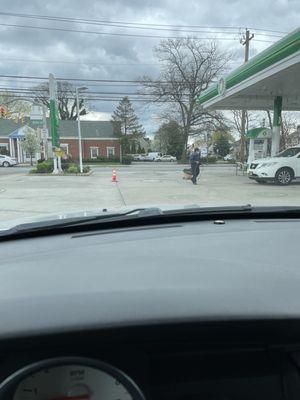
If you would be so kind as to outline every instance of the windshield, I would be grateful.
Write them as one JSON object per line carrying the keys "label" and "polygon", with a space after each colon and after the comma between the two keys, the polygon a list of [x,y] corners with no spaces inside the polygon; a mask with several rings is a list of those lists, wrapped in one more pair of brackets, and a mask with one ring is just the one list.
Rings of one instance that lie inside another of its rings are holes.
{"label": "windshield", "polygon": [[[77,0],[59,2],[27,0],[23,10],[17,0],[4,0],[0,9],[1,48],[0,56],[0,225],[28,223],[37,219],[60,219],[72,215],[83,216],[151,207],[167,208],[240,206],[250,204],[254,206],[300,206],[300,158],[294,157],[300,150],[300,120],[299,6],[297,2],[253,3],[216,1],[171,2],[166,0],[140,2],[123,0],[107,2],[89,0],[86,6]],[[268,163],[264,160],[277,156],[279,161]]]}
{"label": "windshield", "polygon": [[300,152],[300,147],[298,148],[293,148],[287,149],[276,155],[276,157],[292,157],[296,155]]}

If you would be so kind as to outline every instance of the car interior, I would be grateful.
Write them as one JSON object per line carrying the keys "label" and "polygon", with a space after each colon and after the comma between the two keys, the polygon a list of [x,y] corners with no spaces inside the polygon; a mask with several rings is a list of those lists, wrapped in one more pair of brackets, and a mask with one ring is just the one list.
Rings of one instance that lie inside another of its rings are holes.
{"label": "car interior", "polygon": [[[2,318],[0,327],[1,379],[0,398],[11,400],[54,400],[120,399],[297,399],[300,392],[300,369],[299,272],[293,249],[297,247],[300,219],[288,218],[268,218],[267,213],[254,216],[227,216],[188,221],[180,218],[172,222],[158,224],[152,219],[128,226],[120,221],[119,229],[95,228],[59,234],[29,235],[18,240],[2,240],[0,310]],[[281,252],[283,239],[286,252]]]}

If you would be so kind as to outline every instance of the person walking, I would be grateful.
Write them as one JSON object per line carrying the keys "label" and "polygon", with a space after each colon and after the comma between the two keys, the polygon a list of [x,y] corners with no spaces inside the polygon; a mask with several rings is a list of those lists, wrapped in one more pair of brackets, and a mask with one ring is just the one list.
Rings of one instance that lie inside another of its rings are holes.
{"label": "person walking", "polygon": [[192,173],[192,179],[191,179],[194,185],[198,184],[197,183],[197,178],[200,172],[200,159],[201,155],[200,151],[198,147],[195,147],[193,151],[190,155],[190,159],[189,157]]}

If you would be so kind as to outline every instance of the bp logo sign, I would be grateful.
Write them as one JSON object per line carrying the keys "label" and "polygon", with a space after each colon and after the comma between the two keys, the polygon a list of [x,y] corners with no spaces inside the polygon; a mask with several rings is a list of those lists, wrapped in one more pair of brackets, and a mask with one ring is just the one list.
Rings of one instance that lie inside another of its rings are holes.
{"label": "bp logo sign", "polygon": [[218,83],[218,94],[220,95],[224,95],[224,94],[226,90],[226,82],[225,78],[221,78]]}

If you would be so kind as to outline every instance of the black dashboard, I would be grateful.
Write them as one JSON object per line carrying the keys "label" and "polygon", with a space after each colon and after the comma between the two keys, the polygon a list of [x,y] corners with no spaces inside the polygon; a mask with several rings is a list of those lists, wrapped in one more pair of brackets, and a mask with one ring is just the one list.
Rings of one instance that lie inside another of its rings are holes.
{"label": "black dashboard", "polygon": [[[60,370],[56,364],[68,360],[89,360],[112,373],[116,386],[124,379],[124,392],[103,397],[114,399],[139,399],[126,386],[132,382],[146,399],[285,399],[300,398],[300,273],[297,252],[300,228],[300,220],[236,219],[218,225],[211,221],[193,222],[88,232],[18,240],[1,243],[0,294],[0,353],[1,357],[0,382],[26,367],[38,363],[41,372],[49,374],[51,364],[56,367],[53,376]],[[12,392],[0,392],[4,398],[15,400],[81,400],[101,398],[86,391],[87,384],[76,382],[77,395],[71,394],[52,397],[35,394],[36,386],[20,386],[25,391],[20,398]],[[27,377],[39,375],[39,370],[28,370]],[[71,376],[80,372],[71,368],[66,373]],[[90,381],[99,379],[91,371]],[[43,366],[44,360],[55,360],[48,364]]]}
{"label": "black dashboard", "polygon": [[[1,380],[23,367],[39,361],[72,357],[83,357],[87,359],[98,360],[114,367],[126,374],[137,386],[145,399],[210,399],[214,400],[233,399],[290,399],[299,398],[300,382],[300,346],[295,341],[295,336],[300,333],[300,324],[296,321],[275,321],[267,323],[259,321],[245,322],[187,324],[155,327],[148,326],[86,332],[68,333],[63,334],[4,341],[1,347]],[[34,399],[39,397],[27,395],[24,399]],[[6,400],[13,397],[2,397]]]}

